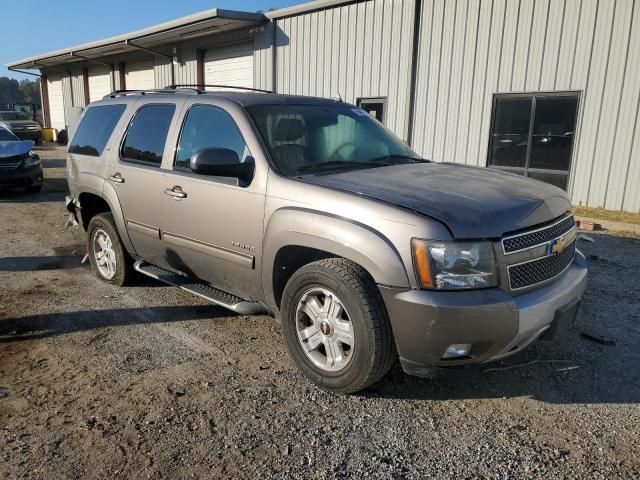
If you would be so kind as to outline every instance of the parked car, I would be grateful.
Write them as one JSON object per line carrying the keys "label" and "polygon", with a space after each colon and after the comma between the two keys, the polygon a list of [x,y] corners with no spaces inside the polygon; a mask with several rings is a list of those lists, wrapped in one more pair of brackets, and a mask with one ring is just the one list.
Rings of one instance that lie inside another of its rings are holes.
{"label": "parked car", "polygon": [[341,101],[253,92],[207,92],[177,89],[170,92],[116,93],[87,107],[68,148],[69,209],[86,230],[88,253],[93,271],[102,281],[123,286],[131,281],[134,270],[189,291],[241,314],[268,312],[278,319],[291,356],[304,375],[324,388],[338,392],[356,392],[383,378],[398,356],[405,373],[427,376],[436,367],[459,366],[504,358],[573,321],[586,284],[585,258],[576,248],[576,228],[568,195],[556,187],[512,174],[452,164],[433,163],[422,158],[360,108]]}
{"label": "parked car", "polygon": [[0,126],[0,189],[4,189],[25,188],[28,193],[35,193],[41,191],[43,180],[43,173],[41,163],[39,156],[31,151],[33,147],[33,141],[29,140],[21,140],[10,131]]}
{"label": "parked car", "polygon": [[32,140],[39,145],[42,143],[43,133],[39,123],[29,118],[27,113],[20,111],[0,111],[0,127],[4,127],[12,132],[22,140]]}

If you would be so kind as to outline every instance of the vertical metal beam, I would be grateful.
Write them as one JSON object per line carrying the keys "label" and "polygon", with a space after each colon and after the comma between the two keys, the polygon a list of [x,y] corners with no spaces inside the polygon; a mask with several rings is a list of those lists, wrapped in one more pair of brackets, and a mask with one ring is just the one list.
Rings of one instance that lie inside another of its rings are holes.
{"label": "vertical metal beam", "polygon": [[49,101],[48,84],[48,75],[44,73],[41,76],[40,86],[42,102],[43,116],[43,122],[45,128],[51,128],[51,121]]}
{"label": "vertical metal beam", "polygon": [[407,130],[407,143],[412,147],[413,137],[413,133],[415,113],[415,108],[417,81],[417,73],[420,38],[422,6],[422,0],[415,0],[414,22],[413,31],[412,51],[411,64],[409,97]]}
{"label": "vertical metal beam", "polygon": [[85,106],[89,105],[90,101],[89,82],[89,78],[88,69],[89,68],[85,67],[82,70],[83,80],[84,98],[84,102]]}
{"label": "vertical metal beam", "polygon": [[276,19],[271,20],[273,24],[272,49],[272,86],[271,90],[275,93],[277,93],[277,37],[278,23]]}
{"label": "vertical metal beam", "polygon": [[120,61],[119,66],[119,85],[118,89],[122,90],[126,90],[126,82],[125,67],[125,63]]}
{"label": "vertical metal beam", "polygon": [[204,64],[205,50],[201,49],[196,49],[196,84],[199,89],[204,89],[205,81],[204,68]]}

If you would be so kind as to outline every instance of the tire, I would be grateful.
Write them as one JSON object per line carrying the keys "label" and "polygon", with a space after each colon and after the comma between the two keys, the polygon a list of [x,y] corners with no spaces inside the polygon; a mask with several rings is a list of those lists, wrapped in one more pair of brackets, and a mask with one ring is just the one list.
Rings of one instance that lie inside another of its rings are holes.
{"label": "tire", "polygon": [[[87,249],[92,270],[97,277],[104,282],[120,286],[131,283],[135,273],[132,259],[126,251],[122,243],[111,213],[100,213],[91,218],[87,230]],[[110,249],[105,247],[110,244]],[[99,252],[104,253],[101,257]],[[107,254],[105,259],[105,251]]]}
{"label": "tire", "polygon": [[42,185],[39,185],[35,186],[31,186],[25,187],[25,191],[28,193],[39,193],[42,189]]}
{"label": "tire", "polygon": [[[338,393],[353,393],[367,388],[382,378],[389,370],[397,358],[391,326],[380,294],[374,281],[364,269],[350,260],[339,258],[330,258],[308,264],[294,273],[286,285],[281,304],[281,323],[288,349],[295,363],[306,377],[323,388]],[[341,313],[336,317],[326,314],[333,308]],[[323,314],[315,315],[321,305]],[[349,327],[346,322],[351,324],[351,338],[348,333]],[[347,339],[347,343],[342,343],[342,338]],[[338,351],[337,355],[328,351]]]}

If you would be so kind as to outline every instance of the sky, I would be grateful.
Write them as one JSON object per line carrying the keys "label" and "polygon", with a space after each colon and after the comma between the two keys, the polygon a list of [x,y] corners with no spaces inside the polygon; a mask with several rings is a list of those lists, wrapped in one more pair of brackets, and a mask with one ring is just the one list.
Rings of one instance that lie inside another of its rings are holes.
{"label": "sky", "polygon": [[18,79],[35,77],[20,74],[9,70],[3,65],[7,63],[40,54],[112,36],[147,27],[194,13],[213,8],[254,12],[260,10],[286,7],[306,0],[182,0],[178,1],[154,0],[62,0],[47,2],[40,0],[20,0],[16,1],[0,0],[0,16],[7,21],[2,22],[2,42],[0,42],[0,75]]}

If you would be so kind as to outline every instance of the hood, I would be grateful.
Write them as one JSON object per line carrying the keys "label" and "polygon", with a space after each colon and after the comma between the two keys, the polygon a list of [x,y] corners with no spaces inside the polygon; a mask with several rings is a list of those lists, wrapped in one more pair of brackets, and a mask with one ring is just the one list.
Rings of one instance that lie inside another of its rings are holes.
{"label": "hood", "polygon": [[0,159],[29,153],[33,147],[33,141],[29,140],[23,141],[0,141]]}
{"label": "hood", "polygon": [[390,166],[318,176],[307,175],[303,181],[368,197],[417,211],[440,221],[448,227],[455,238],[498,238],[509,232],[529,227],[554,219],[571,209],[570,200],[564,191],[551,185],[517,175],[491,169],[439,163],[418,163]]}

